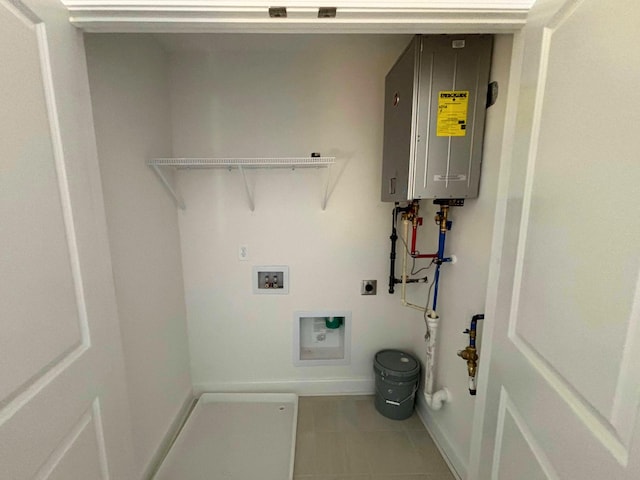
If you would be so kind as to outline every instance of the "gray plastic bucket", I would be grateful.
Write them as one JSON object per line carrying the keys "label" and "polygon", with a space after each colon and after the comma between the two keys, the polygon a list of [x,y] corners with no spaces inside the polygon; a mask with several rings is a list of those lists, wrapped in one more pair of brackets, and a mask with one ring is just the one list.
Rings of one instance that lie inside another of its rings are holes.
{"label": "gray plastic bucket", "polygon": [[390,349],[380,351],[375,355],[374,362],[375,382],[376,386],[375,407],[385,417],[397,420],[402,420],[410,417],[413,412],[415,400],[415,394],[418,388],[420,373],[420,364],[413,356],[405,352]]}

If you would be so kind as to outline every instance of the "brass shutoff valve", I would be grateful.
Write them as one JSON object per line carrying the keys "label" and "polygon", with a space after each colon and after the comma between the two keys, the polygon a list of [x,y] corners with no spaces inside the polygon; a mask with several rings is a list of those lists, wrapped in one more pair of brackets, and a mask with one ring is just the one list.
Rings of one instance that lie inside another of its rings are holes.
{"label": "brass shutoff valve", "polygon": [[475,378],[477,370],[478,356],[476,348],[477,322],[484,319],[484,314],[477,314],[472,317],[469,330],[468,329],[463,332],[469,335],[469,344],[465,349],[458,352],[458,356],[466,360],[469,379],[469,391],[471,395],[476,395],[476,385]]}
{"label": "brass shutoff valve", "polygon": [[422,224],[422,219],[419,215],[419,200],[415,200],[407,207],[407,211],[403,213],[402,218],[403,220],[407,220],[411,222],[414,228]]}
{"label": "brass shutoff valve", "polygon": [[476,375],[478,357],[477,352],[475,347],[468,346],[463,350],[458,351],[458,356],[465,360],[466,360],[467,364],[468,372],[469,377],[475,377]]}

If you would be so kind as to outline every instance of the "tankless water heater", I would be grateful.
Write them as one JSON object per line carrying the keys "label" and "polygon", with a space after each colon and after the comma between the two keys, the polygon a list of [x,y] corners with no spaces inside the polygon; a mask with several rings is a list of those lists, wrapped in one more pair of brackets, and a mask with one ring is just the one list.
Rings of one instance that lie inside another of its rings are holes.
{"label": "tankless water heater", "polygon": [[382,184],[382,201],[398,202],[416,199],[461,198],[475,198],[478,194],[492,45],[492,35],[417,35],[387,74],[385,84],[384,135]]}

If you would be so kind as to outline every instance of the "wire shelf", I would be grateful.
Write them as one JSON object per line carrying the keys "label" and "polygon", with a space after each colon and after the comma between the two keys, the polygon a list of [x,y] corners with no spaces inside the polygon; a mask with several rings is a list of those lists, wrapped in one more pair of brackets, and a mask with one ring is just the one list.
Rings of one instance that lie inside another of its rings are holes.
{"label": "wire shelf", "polygon": [[146,165],[153,169],[164,186],[173,198],[177,206],[182,209],[186,208],[181,196],[161,167],[173,167],[178,170],[185,169],[208,169],[215,168],[238,169],[242,175],[251,212],[255,209],[254,195],[246,176],[245,170],[256,169],[282,169],[287,168],[291,169],[302,168],[326,168],[328,172],[325,179],[323,199],[321,205],[324,211],[330,194],[329,185],[330,174],[329,167],[335,163],[335,157],[266,157],[264,158],[158,158],[147,160]]}
{"label": "wire shelf", "polygon": [[146,165],[153,166],[168,166],[187,169],[192,168],[301,168],[316,168],[329,166],[335,163],[335,157],[296,157],[286,158],[268,157],[266,158],[156,158],[148,161]]}

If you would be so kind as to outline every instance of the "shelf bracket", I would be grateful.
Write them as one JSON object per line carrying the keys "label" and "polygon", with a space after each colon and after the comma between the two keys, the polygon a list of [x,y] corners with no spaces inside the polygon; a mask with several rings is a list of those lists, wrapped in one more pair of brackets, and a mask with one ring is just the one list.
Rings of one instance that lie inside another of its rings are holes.
{"label": "shelf bracket", "polygon": [[176,206],[183,210],[185,210],[186,207],[182,198],[177,191],[171,184],[166,177],[158,165],[150,164],[154,171],[174,200]]}
{"label": "shelf bracket", "polygon": [[250,188],[245,170],[242,166],[238,166],[238,168],[242,175],[250,209],[253,212],[255,209],[255,202]]}
{"label": "shelf bracket", "polygon": [[331,165],[327,165],[326,168],[327,172],[326,172],[324,188],[324,192],[321,204],[321,208],[323,212],[324,210],[325,212],[328,201],[330,194],[329,188],[330,184],[331,172]]}

